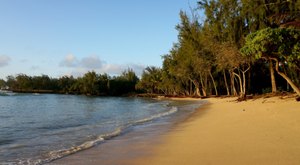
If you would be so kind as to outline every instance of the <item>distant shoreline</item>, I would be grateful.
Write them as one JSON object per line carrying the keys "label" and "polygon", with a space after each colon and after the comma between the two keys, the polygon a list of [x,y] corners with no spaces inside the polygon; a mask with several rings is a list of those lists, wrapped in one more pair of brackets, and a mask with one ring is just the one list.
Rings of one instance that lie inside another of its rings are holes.
{"label": "distant shoreline", "polygon": [[[19,93],[29,93],[48,94],[53,94],[80,95],[93,96],[98,97],[96,96],[103,97],[107,96],[126,97],[141,97],[156,98],[160,99],[164,98],[169,99],[200,99],[219,98],[235,98],[235,96],[231,96],[223,95],[217,96],[213,95],[209,96],[189,96],[173,95],[169,95],[146,93],[131,93],[120,95],[114,95],[100,94],[96,95],[84,94],[70,93],[61,91],[49,90],[23,90],[15,89],[9,90],[11,89],[0,90],[5,91]],[[256,99],[260,98],[279,97],[291,97],[296,99],[296,101],[300,101],[300,97],[293,93],[285,92],[281,92],[276,93],[270,93],[255,95],[248,95],[246,96],[246,100]],[[238,101],[239,99],[240,98],[235,99]]]}
{"label": "distant shoreline", "polygon": [[54,91],[52,90],[11,90],[12,92],[19,93],[33,93],[48,94],[62,94],[64,93]]}

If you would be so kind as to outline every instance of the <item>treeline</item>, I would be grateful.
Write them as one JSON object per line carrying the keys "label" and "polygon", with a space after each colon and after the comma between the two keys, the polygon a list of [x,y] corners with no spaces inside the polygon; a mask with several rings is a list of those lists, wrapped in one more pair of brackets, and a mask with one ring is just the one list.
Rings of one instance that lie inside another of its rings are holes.
{"label": "treeline", "polygon": [[[145,69],[138,87],[150,93],[158,93],[168,95],[199,96],[220,95],[230,95],[239,96],[243,99],[248,94],[258,94],[272,92],[274,93],[284,91],[295,92],[300,95],[300,23],[300,0],[267,0],[261,1],[245,0],[241,1],[233,0],[202,0],[197,3],[196,10],[192,11],[190,16],[181,10],[180,15],[181,22],[175,27],[178,31],[178,42],[174,44],[169,53],[162,56],[163,62],[162,68],[153,67],[149,67]],[[205,21],[200,23],[200,16],[198,15],[202,10],[205,14]]]}
{"label": "treeline", "polygon": [[117,96],[124,95],[137,92],[135,87],[139,80],[134,71],[130,69],[125,71],[119,76],[112,77],[107,74],[98,74],[93,71],[86,73],[83,77],[75,78],[72,76],[65,76],[58,78],[51,78],[47,75],[37,76],[29,76],[24,74],[20,74],[16,76],[8,76],[6,81],[2,80],[0,82],[2,87],[7,87],[11,90],[17,92],[27,92],[50,93],[75,94],[79,94],[99,96]]}

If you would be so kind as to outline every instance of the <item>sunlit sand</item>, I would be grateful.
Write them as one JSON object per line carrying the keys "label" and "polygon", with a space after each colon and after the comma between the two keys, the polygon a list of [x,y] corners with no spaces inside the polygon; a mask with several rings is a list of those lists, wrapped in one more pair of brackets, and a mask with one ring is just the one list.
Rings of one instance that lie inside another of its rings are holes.
{"label": "sunlit sand", "polygon": [[152,155],[136,159],[133,164],[141,164],[172,165],[176,164],[180,165],[184,164],[188,165],[211,164],[240,164],[273,164],[300,164],[300,103],[296,102],[294,98],[281,99],[277,97],[265,99],[263,98],[238,103],[234,101],[237,98],[224,98],[226,99],[214,98],[208,99],[210,104],[200,110],[197,116],[182,124],[165,136],[162,144],[152,148]]}

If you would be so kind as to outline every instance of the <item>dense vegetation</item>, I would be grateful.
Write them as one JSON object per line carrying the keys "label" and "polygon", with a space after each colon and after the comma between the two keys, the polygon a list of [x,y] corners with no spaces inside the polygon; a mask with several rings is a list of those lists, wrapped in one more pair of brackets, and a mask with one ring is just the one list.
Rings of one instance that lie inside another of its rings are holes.
{"label": "dense vegetation", "polygon": [[96,95],[100,95],[104,96],[109,95],[114,96],[123,95],[135,92],[135,86],[138,81],[138,78],[132,69],[128,69],[119,76],[111,77],[107,74],[96,74],[94,71],[86,73],[83,77],[76,78],[72,77],[64,76],[57,79],[55,78],[51,78],[47,75],[37,76],[31,77],[24,74],[20,74],[15,77],[13,76],[8,76],[6,83],[3,79],[0,83],[2,82],[1,86],[8,86],[10,90],[18,92],[27,92],[50,93],[62,93],[75,94]]}
{"label": "dense vegetation", "polygon": [[[144,71],[140,81],[132,70],[126,70],[121,76],[111,77],[106,74],[98,74],[90,71],[80,78],[64,77],[57,79],[50,78],[45,75],[32,77],[21,74],[15,77],[9,76],[6,81],[0,81],[0,85],[7,84],[12,90],[23,91],[51,91],[59,93],[65,93],[95,95],[121,95],[138,91],[157,94],[204,97],[212,95],[229,95],[238,96],[243,99],[248,94],[275,93],[285,91],[296,92],[300,97],[300,0],[202,0],[197,3],[196,9],[192,11],[190,17],[186,12],[180,11],[180,23],[175,27],[178,31],[178,42],[173,45],[168,54],[162,56],[163,62],[162,68],[154,67],[147,67]],[[203,22],[199,14],[201,12],[205,12],[205,21]]]}
{"label": "dense vegetation", "polygon": [[[198,6],[196,10],[192,11],[192,16],[188,16],[185,12],[180,12],[181,23],[176,27],[178,31],[178,42],[174,44],[169,53],[163,56],[163,68],[149,67],[145,69],[138,87],[152,93],[160,93],[168,95],[200,96],[217,95],[237,95],[244,99],[247,94],[253,94],[271,92],[275,93],[279,91],[295,91],[299,96],[300,76],[300,0],[265,0],[261,1],[245,0],[203,0],[198,2]],[[200,25],[198,13],[201,10],[205,12],[205,21]]]}

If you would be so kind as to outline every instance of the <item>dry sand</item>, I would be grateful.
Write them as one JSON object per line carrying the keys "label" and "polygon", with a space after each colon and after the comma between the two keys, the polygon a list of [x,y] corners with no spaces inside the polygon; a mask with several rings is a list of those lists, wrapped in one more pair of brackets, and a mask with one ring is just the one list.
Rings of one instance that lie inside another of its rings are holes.
{"label": "dry sand", "polygon": [[223,165],[229,164],[232,165],[256,165],[260,164],[265,165],[295,165],[300,164],[300,102],[296,102],[294,98],[280,99],[278,96],[273,98],[250,100],[244,102],[236,103],[234,98],[227,98],[223,99],[217,98],[208,99],[210,104],[201,109],[202,113],[196,114],[196,116],[178,126],[172,131],[163,136],[163,142],[159,145],[151,147],[151,154],[136,159],[130,164],[147,165]]}

